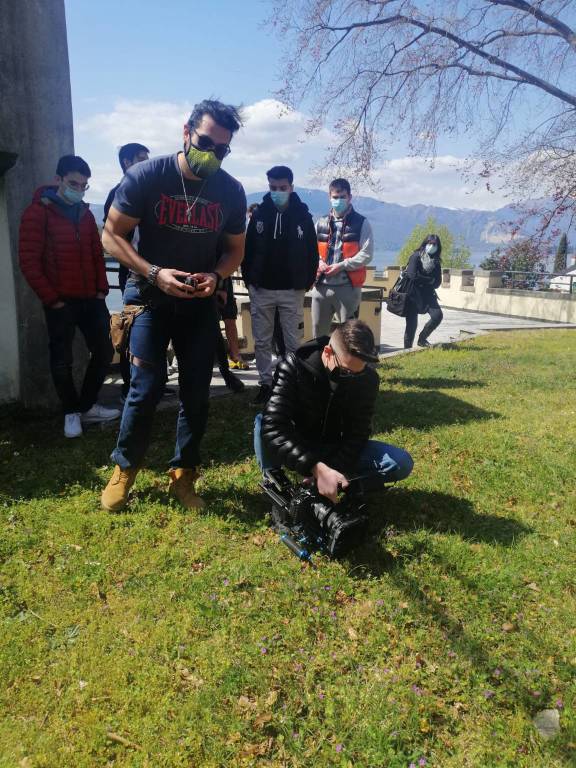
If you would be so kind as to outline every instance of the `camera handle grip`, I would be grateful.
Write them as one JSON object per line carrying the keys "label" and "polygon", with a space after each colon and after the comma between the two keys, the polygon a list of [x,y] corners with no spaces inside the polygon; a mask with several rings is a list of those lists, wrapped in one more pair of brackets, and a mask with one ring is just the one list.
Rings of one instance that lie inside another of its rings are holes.
{"label": "camera handle grip", "polygon": [[310,553],[289,535],[287,534],[281,534],[280,539],[287,547],[291,551],[300,559],[309,562],[312,566],[312,562]]}

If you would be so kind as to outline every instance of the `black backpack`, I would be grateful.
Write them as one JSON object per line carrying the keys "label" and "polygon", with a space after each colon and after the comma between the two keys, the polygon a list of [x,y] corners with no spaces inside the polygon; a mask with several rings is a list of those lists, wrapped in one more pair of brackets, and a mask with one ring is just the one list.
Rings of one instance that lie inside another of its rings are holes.
{"label": "black backpack", "polygon": [[414,287],[413,281],[407,276],[403,274],[396,282],[390,291],[387,302],[387,310],[400,317],[405,317],[408,311],[411,300]]}

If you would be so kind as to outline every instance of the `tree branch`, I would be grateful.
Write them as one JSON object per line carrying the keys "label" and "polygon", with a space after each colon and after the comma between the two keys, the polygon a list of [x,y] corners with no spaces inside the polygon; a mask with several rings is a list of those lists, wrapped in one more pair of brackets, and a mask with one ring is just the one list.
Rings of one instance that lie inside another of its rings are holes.
{"label": "tree branch", "polygon": [[399,21],[432,33],[456,43],[458,47],[465,48],[474,54],[496,66],[514,73],[520,77],[526,84],[530,84],[571,105],[576,107],[576,97],[571,94],[512,64],[502,59],[498,56],[485,51],[476,45],[453,33],[440,27],[405,16],[400,13],[384,19],[362,22],[356,22],[342,27],[322,26],[326,31],[339,32],[355,29],[363,29],[378,26],[383,26]]}
{"label": "tree branch", "polygon": [[533,16],[544,24],[555,30],[563,38],[567,41],[570,46],[576,49],[576,33],[568,26],[555,17],[546,13],[539,8],[523,0],[484,0],[492,5],[506,6],[523,12]]}

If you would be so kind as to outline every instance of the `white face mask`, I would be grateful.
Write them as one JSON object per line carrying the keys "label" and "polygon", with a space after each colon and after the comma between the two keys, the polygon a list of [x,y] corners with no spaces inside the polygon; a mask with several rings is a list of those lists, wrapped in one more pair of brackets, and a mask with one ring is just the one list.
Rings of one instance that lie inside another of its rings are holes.
{"label": "white face mask", "polygon": [[436,253],[437,251],[437,247],[435,244],[429,243],[425,246],[425,251],[428,255],[432,255]]}

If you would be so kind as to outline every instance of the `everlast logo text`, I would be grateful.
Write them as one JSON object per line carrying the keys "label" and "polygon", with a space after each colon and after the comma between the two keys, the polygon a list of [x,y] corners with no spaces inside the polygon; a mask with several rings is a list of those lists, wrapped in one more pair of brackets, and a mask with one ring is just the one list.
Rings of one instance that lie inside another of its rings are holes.
{"label": "everlast logo text", "polygon": [[[155,214],[159,225],[190,233],[203,233],[218,232],[221,227],[222,219],[221,203],[212,203],[201,198],[197,199],[193,205],[194,197],[187,202],[182,196],[172,197],[162,194],[159,201],[155,207]],[[191,208],[188,216],[186,212]]]}

